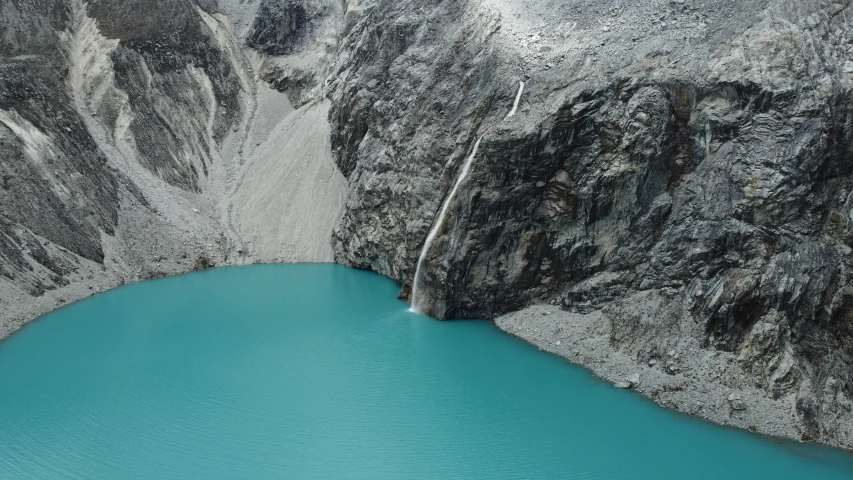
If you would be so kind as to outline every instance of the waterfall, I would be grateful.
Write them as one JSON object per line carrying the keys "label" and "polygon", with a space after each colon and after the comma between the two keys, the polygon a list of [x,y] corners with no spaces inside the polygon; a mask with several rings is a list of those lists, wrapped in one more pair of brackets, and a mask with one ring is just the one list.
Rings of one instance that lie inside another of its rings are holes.
{"label": "waterfall", "polygon": [[[424,265],[428,253],[443,224],[451,203],[455,197],[458,189],[467,176],[485,132],[476,140],[476,141],[470,154],[466,159],[453,187],[445,200],[439,213],[438,218],[429,233],[424,244],[417,263],[412,287],[410,311],[416,313],[423,313],[422,306],[424,299],[418,297],[422,274],[421,271]],[[505,119],[513,116],[517,111],[525,85],[524,81],[519,81],[519,89],[512,108]]]}
{"label": "waterfall", "polygon": [[421,271],[430,247],[437,236],[443,224],[451,203],[455,197],[458,189],[467,176],[478,149],[480,143],[484,135],[483,133],[476,141],[472,151],[466,159],[453,187],[443,204],[437,220],[430,231],[427,237],[417,263],[416,270],[413,282],[410,311],[417,313],[422,313],[421,304],[424,302],[418,296],[419,285],[422,274]]}
{"label": "waterfall", "polygon": [[524,81],[519,81],[519,89],[512,108],[511,110],[505,118],[512,117],[517,111],[525,85]]}

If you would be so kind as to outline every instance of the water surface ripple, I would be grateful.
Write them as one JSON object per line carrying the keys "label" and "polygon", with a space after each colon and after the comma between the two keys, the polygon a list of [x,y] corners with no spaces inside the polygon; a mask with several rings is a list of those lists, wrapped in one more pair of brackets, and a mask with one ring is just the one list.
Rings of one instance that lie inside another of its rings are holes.
{"label": "water surface ripple", "polygon": [[227,268],[128,286],[61,309],[29,325],[0,346],[0,478],[161,479],[214,478],[361,479],[853,479],[853,459],[843,452],[775,441],[711,425],[664,410],[630,392],[617,390],[593,378],[590,374],[505,335],[486,321],[440,322],[408,312],[392,282],[377,275],[333,265],[292,265]]}

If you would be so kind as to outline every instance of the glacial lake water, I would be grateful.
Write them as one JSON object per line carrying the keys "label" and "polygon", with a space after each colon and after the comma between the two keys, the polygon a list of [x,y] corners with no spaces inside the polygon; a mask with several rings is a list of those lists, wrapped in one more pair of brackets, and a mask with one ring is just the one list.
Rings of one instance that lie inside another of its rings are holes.
{"label": "glacial lake water", "polygon": [[772,440],[712,425],[667,411],[631,392],[618,390],[578,368],[506,335],[487,321],[440,322],[408,312],[395,284],[375,274],[332,265],[293,265],[226,268],[127,286],[63,308],[27,326],[0,345],[0,478],[7,479],[503,479],[853,479],[853,457],[840,451]]}

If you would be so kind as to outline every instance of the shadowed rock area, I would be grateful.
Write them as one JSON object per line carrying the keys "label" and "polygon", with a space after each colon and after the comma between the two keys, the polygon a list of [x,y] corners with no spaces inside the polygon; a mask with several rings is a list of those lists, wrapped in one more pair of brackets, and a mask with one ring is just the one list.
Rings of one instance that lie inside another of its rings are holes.
{"label": "shadowed rock area", "polygon": [[[850,277],[853,236],[853,28],[849,0],[668,0],[587,2],[571,0],[292,0],[148,1],[0,0],[0,303],[4,334],[57,305],[123,282],[186,271],[199,265],[334,260],[396,279],[408,299],[423,244],[476,141],[483,139],[422,263],[419,287],[426,313],[437,318],[497,318],[500,327],[675,409],[751,430],[853,448],[853,288]],[[521,80],[525,85],[518,111],[508,118]]]}

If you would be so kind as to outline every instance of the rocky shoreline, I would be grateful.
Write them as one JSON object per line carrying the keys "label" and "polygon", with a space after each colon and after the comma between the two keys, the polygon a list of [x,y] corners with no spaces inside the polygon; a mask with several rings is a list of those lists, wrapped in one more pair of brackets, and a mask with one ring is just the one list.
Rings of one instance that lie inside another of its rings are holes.
{"label": "rocky shoreline", "polygon": [[747,430],[754,433],[798,441],[810,441],[853,451],[853,434],[836,442],[810,438],[804,434],[795,412],[795,400],[789,396],[774,399],[763,389],[750,384],[754,380],[738,363],[737,356],[731,353],[707,350],[685,342],[665,353],[664,357],[644,362],[611,346],[611,328],[606,315],[599,311],[584,314],[569,312],[552,305],[536,305],[496,318],[495,323],[502,331],[526,341],[544,351],[564,358],[591,371],[597,376],[619,388],[630,388],[664,407],[726,426]]}
{"label": "rocky shoreline", "polygon": [[188,273],[195,270],[195,259],[163,263],[164,271],[150,272],[128,277],[123,273],[105,268],[99,264],[82,263],[78,279],[64,286],[44,292],[41,296],[33,296],[9,283],[0,284],[0,305],[3,309],[0,313],[0,343],[30,323],[60,308],[121,286],[141,281]]}
{"label": "rocky shoreline", "polygon": [[3,311],[0,315],[0,342],[17,332],[29,323],[54,310],[96,294],[114,288],[119,285],[119,280],[113,275],[94,276],[91,280],[87,279],[50,291],[39,297],[32,297],[23,292],[9,292],[11,301],[2,303]]}

